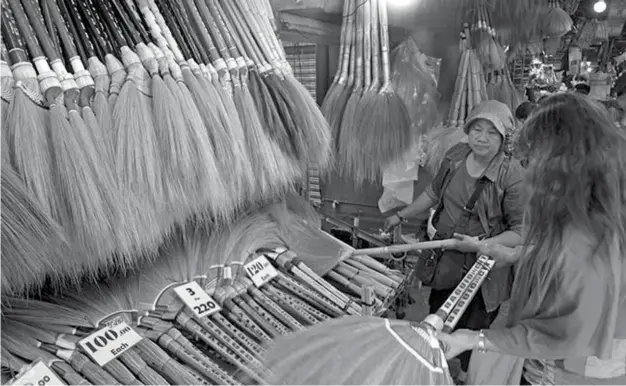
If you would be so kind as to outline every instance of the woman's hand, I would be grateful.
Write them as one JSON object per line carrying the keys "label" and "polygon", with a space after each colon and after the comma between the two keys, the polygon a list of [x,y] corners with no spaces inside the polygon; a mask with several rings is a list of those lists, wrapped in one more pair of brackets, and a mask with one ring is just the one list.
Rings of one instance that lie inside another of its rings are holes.
{"label": "woman's hand", "polygon": [[436,336],[442,344],[442,348],[444,351],[446,359],[451,359],[468,350],[472,350],[476,347],[478,340],[479,332],[465,329],[460,329],[451,334],[439,333]]}
{"label": "woman's hand", "polygon": [[471,253],[476,253],[479,251],[480,243],[478,237],[473,237],[466,235],[462,234],[454,233],[453,237],[457,240],[456,244],[449,248],[456,250],[460,252]]}
{"label": "woman's hand", "polygon": [[384,232],[388,232],[399,224],[401,223],[401,221],[400,217],[396,214],[386,218],[383,229]]}

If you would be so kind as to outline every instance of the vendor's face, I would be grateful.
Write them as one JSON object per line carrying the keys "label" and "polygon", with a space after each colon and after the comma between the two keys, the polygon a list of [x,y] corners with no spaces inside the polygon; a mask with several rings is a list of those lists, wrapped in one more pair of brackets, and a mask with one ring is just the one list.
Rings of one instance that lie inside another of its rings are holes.
{"label": "vendor's face", "polygon": [[502,136],[491,122],[483,119],[480,119],[471,124],[468,134],[468,143],[473,152],[478,156],[487,158],[495,156],[499,151],[502,145]]}

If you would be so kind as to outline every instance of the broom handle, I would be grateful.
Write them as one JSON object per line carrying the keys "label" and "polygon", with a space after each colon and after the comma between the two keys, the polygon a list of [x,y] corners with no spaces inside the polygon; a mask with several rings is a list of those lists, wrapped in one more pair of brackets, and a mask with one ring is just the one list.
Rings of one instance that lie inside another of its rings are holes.
{"label": "broom handle", "polygon": [[490,259],[487,261],[482,263],[476,262],[479,266],[476,275],[471,282],[465,292],[460,298],[458,302],[445,320],[444,325],[443,332],[448,333],[452,332],[471,302],[478,292],[486,279],[495,262]]}
{"label": "broom handle", "polygon": [[222,17],[216,0],[208,0],[207,5],[211,15],[212,16],[227,49],[230,53],[231,57],[236,58],[241,56],[223,18]]}
{"label": "broom handle", "polygon": [[253,0],[249,3],[251,4],[251,9],[256,12],[255,14],[258,20],[262,21],[261,26],[267,37],[270,44],[270,48],[272,49],[277,61],[281,62],[287,66],[286,70],[293,71],[287,62],[285,49],[279,40],[270,22],[270,18],[267,13],[267,9],[261,4],[259,0]]}
{"label": "broom handle", "polygon": [[132,26],[132,32],[140,34],[140,40],[146,43],[151,42],[150,35],[142,23],[140,19],[138,19],[138,15],[132,8],[126,0],[113,0],[113,3],[117,5],[115,6],[120,9],[119,13],[125,12],[127,18],[130,22],[130,26]]}
{"label": "broom handle", "polygon": [[223,1],[223,8],[238,32],[239,36],[247,54],[255,63],[255,64],[261,68],[266,68],[269,66],[250,34],[250,30],[245,27],[245,23],[238,12],[229,1]]}
{"label": "broom handle", "polygon": [[266,60],[274,65],[276,64],[277,60],[274,56],[266,35],[263,32],[255,17],[253,16],[248,3],[244,1],[225,0],[233,4],[234,8],[238,8],[243,18],[250,29],[254,39],[256,40],[259,45],[261,53],[265,56]]}
{"label": "broom handle", "polygon": [[[180,14],[184,21],[184,28],[186,28],[188,32],[187,33],[190,38],[190,42],[196,49],[199,53],[201,58],[201,63],[208,64],[212,63],[212,60],[208,52],[203,48],[203,44],[200,38],[193,30],[193,26],[191,21],[185,10],[181,9]],[[207,35],[209,32],[205,30]]]}
{"label": "broom handle", "polygon": [[29,63],[29,59],[28,56],[19,40],[19,36],[17,33],[17,29],[13,21],[8,14],[8,8],[2,6],[2,11],[0,27],[2,33],[2,37],[8,50],[8,61],[12,63],[12,66],[22,63]]}
{"label": "broom handle", "polygon": [[[22,0],[23,11],[32,29],[35,33],[34,39],[36,39],[43,52],[48,58],[50,62],[57,60],[60,60],[60,56],[56,49],[48,31],[47,30],[42,16],[39,12],[32,0]],[[8,0],[11,4],[20,2],[16,0]],[[18,17],[23,17],[23,14]]]}
{"label": "broom handle", "polygon": [[43,57],[44,53],[37,40],[37,37],[27,19],[24,10],[18,0],[7,0],[9,3],[9,7],[1,7],[7,12],[7,16],[12,14],[12,19],[14,20],[17,27],[17,31],[24,40],[33,59]]}
{"label": "broom handle", "polygon": [[196,8],[201,19],[206,29],[208,30],[210,38],[212,38],[212,43],[216,48],[220,55],[220,58],[224,60],[228,63],[231,58],[230,53],[222,36],[215,20],[212,16],[204,0],[194,0]]}
{"label": "broom handle", "polygon": [[[85,20],[88,20],[88,25],[92,25],[94,27],[91,32],[93,37],[106,33],[111,35],[104,39],[99,39],[98,42],[103,44],[102,47],[106,55],[107,54],[112,54],[114,50],[112,45],[115,44],[115,48],[118,52],[121,46],[127,46],[125,39],[120,33],[115,26],[111,27],[108,19],[95,9],[91,5],[88,0],[79,0],[79,8],[83,15]],[[68,0],[74,2],[77,0]]]}
{"label": "broom handle", "polygon": [[383,89],[391,87],[390,74],[389,44],[388,23],[387,4],[387,0],[379,0],[379,4],[380,32],[380,40],[382,62],[383,72]]}
{"label": "broom handle", "polygon": [[428,249],[437,249],[451,247],[457,244],[459,240],[453,239],[447,239],[445,240],[441,240],[421,242],[409,244],[403,244],[380,247],[360,249],[351,251],[348,257],[362,255],[372,255],[394,253],[399,253],[413,251],[418,251]]}
{"label": "broom handle", "polygon": [[211,63],[215,64],[219,62],[221,58],[218,51],[213,42],[199,12],[194,4],[194,0],[183,0],[187,15],[196,31],[195,37],[199,39],[204,49],[208,54]]}
{"label": "broom handle", "polygon": [[52,41],[55,51],[61,52],[61,49],[58,32],[51,15],[49,5],[47,1],[44,0],[39,3],[41,17],[42,17],[46,30]]}
{"label": "broom handle", "polygon": [[[67,3],[62,0],[59,0],[59,4],[63,4],[61,10],[70,21],[70,25],[73,25],[79,32],[74,36],[82,36],[84,40],[84,46],[88,58],[96,57],[100,58],[104,58],[105,54],[105,44],[101,35],[94,32],[98,30],[93,20],[82,16],[75,1],[73,0],[65,0]],[[92,39],[88,39],[90,35]],[[91,33],[88,32],[90,29]]]}
{"label": "broom handle", "polygon": [[367,0],[362,6],[363,10],[363,27],[364,31],[363,36],[363,50],[364,72],[364,79],[363,86],[364,90],[369,90],[372,82],[371,47],[371,1]]}
{"label": "broom handle", "polygon": [[344,7],[345,7],[342,26],[342,35],[345,38],[340,42],[341,46],[340,54],[339,58],[341,62],[340,68],[337,72],[339,75],[336,81],[342,85],[349,81],[349,76],[350,58],[354,41],[354,15],[352,12],[353,5],[355,0],[345,0]]}
{"label": "broom handle", "polygon": [[164,48],[169,46],[170,50],[174,56],[174,59],[179,63],[185,60],[185,57],[192,58],[189,55],[185,56],[167,24],[156,4],[153,0],[138,0],[137,4],[151,33],[156,41],[157,41],[160,47]]}
{"label": "broom handle", "polygon": [[[179,22],[175,13],[163,0],[156,0],[158,3],[158,8],[159,12],[164,19],[164,23],[167,22],[165,26],[171,32],[182,52],[183,58],[178,59],[182,61],[185,59],[193,59],[196,61],[200,61],[201,57],[196,47],[191,44],[191,38],[188,34],[188,30]],[[169,25],[181,27],[170,29]],[[157,11],[155,8],[153,11]]]}
{"label": "broom handle", "polygon": [[367,2],[362,2],[357,6],[356,11],[356,29],[357,33],[356,42],[356,52],[355,77],[355,81],[354,86],[357,90],[362,88],[363,84],[363,51],[364,29],[364,16],[363,5]]}
{"label": "broom handle", "polygon": [[227,17],[221,5],[217,1],[211,0],[210,3],[215,9],[217,13],[216,17],[220,23],[223,23],[223,26],[228,45],[233,47],[232,50],[233,56],[238,57],[242,57],[249,61],[250,59],[245,57],[246,53],[240,38],[239,37],[236,30],[230,21]]}
{"label": "broom handle", "polygon": [[340,34],[340,39],[337,69],[332,83],[337,83],[341,76],[344,71],[345,62],[344,57],[346,49],[346,44],[349,39],[347,35],[348,31],[348,21],[351,3],[352,0],[345,0],[343,5],[342,16],[342,22]]}
{"label": "broom handle", "polygon": [[371,0],[371,13],[371,39],[372,75],[372,79],[371,90],[377,93],[380,86],[380,56],[379,28],[378,5],[378,0]]}
{"label": "broom handle", "polygon": [[102,15],[107,19],[111,20],[110,28],[115,28],[119,31],[121,35],[125,36],[126,46],[133,48],[140,43],[140,38],[138,37],[138,33],[133,27],[127,16],[123,11],[117,1],[113,0],[108,0],[110,1],[100,3]]}

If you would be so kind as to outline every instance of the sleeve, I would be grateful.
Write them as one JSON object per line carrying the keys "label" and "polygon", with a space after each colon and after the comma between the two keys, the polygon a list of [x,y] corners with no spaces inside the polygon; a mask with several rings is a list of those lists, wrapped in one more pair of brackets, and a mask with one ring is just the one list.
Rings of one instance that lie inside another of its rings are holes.
{"label": "sleeve", "polygon": [[606,304],[610,303],[608,289],[600,275],[590,267],[578,267],[562,275],[558,275],[534,316],[523,320],[513,327],[502,329],[491,329],[484,331],[486,339],[502,353],[530,359],[564,359],[575,357],[596,356],[599,352],[599,338],[604,333],[598,330],[602,323],[602,319],[607,317]]}
{"label": "sleeve", "polygon": [[522,237],[524,211],[526,198],[523,183],[523,177],[521,165],[516,161],[511,163],[509,170],[505,178],[504,194],[503,203],[503,208],[507,229],[516,233]]}

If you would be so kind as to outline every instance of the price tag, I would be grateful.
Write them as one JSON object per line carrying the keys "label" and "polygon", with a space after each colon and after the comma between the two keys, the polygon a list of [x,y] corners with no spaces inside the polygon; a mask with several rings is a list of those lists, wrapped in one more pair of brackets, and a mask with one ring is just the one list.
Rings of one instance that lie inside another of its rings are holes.
{"label": "price tag", "polygon": [[25,371],[17,376],[10,384],[13,385],[34,386],[55,385],[66,385],[46,364],[39,360],[32,365]]}
{"label": "price tag", "polygon": [[256,258],[244,266],[245,270],[249,277],[257,287],[260,287],[274,278],[278,275],[278,273],[271,263],[268,260],[265,256],[261,255]]}
{"label": "price tag", "polygon": [[118,320],[111,323],[106,327],[99,330],[78,342],[83,349],[98,365],[103,366],[123,353],[138,343],[142,338],[138,333],[122,320]]}
{"label": "price tag", "polygon": [[174,290],[183,303],[199,317],[204,317],[209,316],[221,310],[221,308],[215,300],[209,295],[204,290],[197,282],[190,282],[175,288]]}

